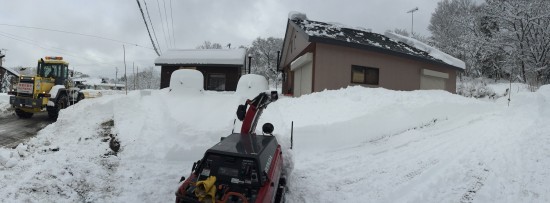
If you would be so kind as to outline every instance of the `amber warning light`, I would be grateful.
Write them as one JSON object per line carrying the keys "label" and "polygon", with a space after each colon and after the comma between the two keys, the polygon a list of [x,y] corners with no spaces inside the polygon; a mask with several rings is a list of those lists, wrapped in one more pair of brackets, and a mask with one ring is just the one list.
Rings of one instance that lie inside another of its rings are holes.
{"label": "amber warning light", "polygon": [[60,56],[46,56],[46,58],[45,56],[46,60],[62,60],[64,59]]}

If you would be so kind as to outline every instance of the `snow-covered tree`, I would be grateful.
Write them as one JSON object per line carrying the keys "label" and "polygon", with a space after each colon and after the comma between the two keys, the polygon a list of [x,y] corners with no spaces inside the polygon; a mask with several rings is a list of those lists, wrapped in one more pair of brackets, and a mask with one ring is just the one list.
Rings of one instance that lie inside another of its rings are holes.
{"label": "snow-covered tree", "polygon": [[471,0],[442,0],[432,15],[429,29],[432,33],[431,40],[436,47],[452,55],[465,61],[467,66],[466,74],[472,76],[484,76],[497,79],[508,77],[513,79],[518,78],[522,81],[534,84],[543,84],[550,83],[550,12],[550,0],[487,0],[478,6]]}
{"label": "snow-covered tree", "polygon": [[479,55],[479,46],[476,44],[477,42],[478,33],[476,25],[476,19],[479,15],[479,7],[471,0],[442,0],[438,5],[430,20],[430,24],[428,28],[432,32],[431,44],[443,51],[466,62],[467,67],[466,74],[469,75],[473,74],[474,75],[479,74],[478,67],[476,62],[477,58],[476,55]]}
{"label": "snow-covered tree", "polygon": [[13,90],[13,85],[14,85],[17,79],[17,77],[6,72],[2,74],[1,70],[0,73],[0,93],[4,93],[10,91],[12,88]]}
{"label": "snow-covered tree", "polygon": [[501,44],[509,57],[508,62],[518,66],[520,75],[524,82],[546,83],[550,82],[550,18],[550,1],[544,0],[532,0],[528,1],[522,0],[487,0],[484,12],[486,16],[496,20],[499,27],[499,32],[495,36],[497,43]]}
{"label": "snow-covered tree", "polygon": [[265,76],[269,81],[273,82],[277,82],[279,73],[277,71],[277,51],[280,51],[282,49],[283,41],[281,38],[277,38],[271,37],[265,38],[257,37],[253,42],[251,47],[246,52],[252,56],[251,71],[253,73]]}

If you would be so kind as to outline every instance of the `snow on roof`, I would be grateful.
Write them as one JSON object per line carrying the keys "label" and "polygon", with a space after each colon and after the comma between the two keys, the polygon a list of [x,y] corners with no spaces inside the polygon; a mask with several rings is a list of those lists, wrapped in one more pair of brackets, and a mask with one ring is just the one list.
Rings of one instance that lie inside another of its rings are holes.
{"label": "snow on roof", "polygon": [[465,69],[465,62],[461,60],[447,54],[437,49],[417,40],[409,37],[404,36],[391,32],[386,32],[384,35],[394,40],[405,43],[416,48],[428,53],[429,53],[429,55],[446,63],[453,66],[458,67],[462,69]]}
{"label": "snow on roof", "polygon": [[456,59],[454,60],[448,57],[442,57],[444,53],[433,48],[429,49],[422,49],[422,47],[418,47],[396,40],[384,35],[372,32],[372,30],[358,27],[351,27],[338,23],[331,23],[321,22],[304,19],[295,18],[290,20],[294,23],[308,35],[314,37],[340,41],[352,44],[366,45],[366,47],[374,47],[384,49],[396,53],[409,55],[420,59],[434,61],[434,62],[443,63],[463,69],[464,66],[460,63],[462,61]]}
{"label": "snow on roof", "polygon": [[155,61],[155,65],[168,64],[194,64],[192,65],[201,64],[209,64],[232,65],[244,65],[245,57],[245,49],[173,49],[165,52],[158,57]]}
{"label": "snow on roof", "polygon": [[288,18],[291,20],[296,20],[294,19],[301,20],[307,20],[307,17],[305,13],[303,13],[295,11],[291,11],[290,13],[289,11]]}
{"label": "snow on roof", "polygon": [[9,68],[7,68],[0,66],[0,68],[2,68],[6,70],[12,74],[18,77],[20,76],[20,74]]}
{"label": "snow on roof", "polygon": [[102,80],[101,78],[91,77],[87,77],[85,78],[73,78],[72,80],[76,82],[79,81],[77,82],[82,82],[83,84],[90,85],[102,84]]}

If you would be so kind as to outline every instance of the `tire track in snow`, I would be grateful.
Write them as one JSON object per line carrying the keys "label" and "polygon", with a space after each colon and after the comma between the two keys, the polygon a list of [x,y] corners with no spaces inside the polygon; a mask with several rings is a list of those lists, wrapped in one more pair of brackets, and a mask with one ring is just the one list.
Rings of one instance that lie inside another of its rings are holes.
{"label": "tire track in snow", "polygon": [[478,192],[485,184],[486,179],[489,174],[490,170],[486,168],[484,163],[479,163],[479,168],[475,170],[470,170],[469,173],[471,173],[471,182],[470,182],[466,192],[463,194],[460,200],[461,203],[468,203],[473,201],[475,197]]}

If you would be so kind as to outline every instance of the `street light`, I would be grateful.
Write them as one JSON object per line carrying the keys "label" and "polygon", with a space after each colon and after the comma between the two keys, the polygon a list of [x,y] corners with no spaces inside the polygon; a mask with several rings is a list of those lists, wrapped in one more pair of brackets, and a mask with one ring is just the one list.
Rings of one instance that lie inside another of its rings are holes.
{"label": "street light", "polygon": [[248,70],[249,68],[248,73],[249,75],[251,72],[251,61],[252,55],[250,54],[248,54],[248,60],[249,58],[248,63]]}
{"label": "street light", "polygon": [[408,11],[407,12],[407,13],[411,13],[411,37],[413,33],[413,32],[414,16],[413,18],[414,12],[415,12],[419,10],[418,7],[416,7]]}

